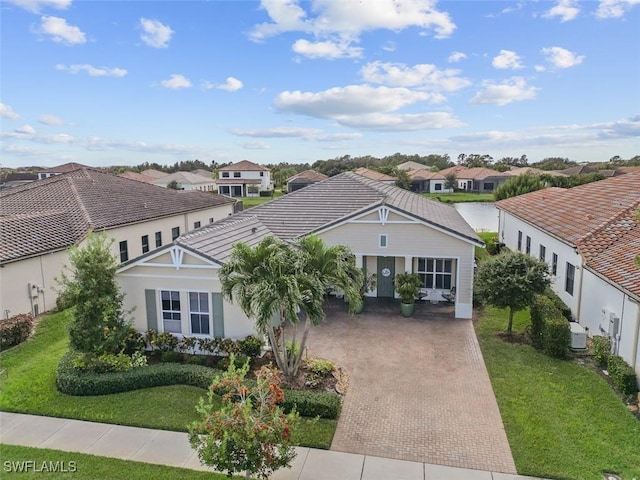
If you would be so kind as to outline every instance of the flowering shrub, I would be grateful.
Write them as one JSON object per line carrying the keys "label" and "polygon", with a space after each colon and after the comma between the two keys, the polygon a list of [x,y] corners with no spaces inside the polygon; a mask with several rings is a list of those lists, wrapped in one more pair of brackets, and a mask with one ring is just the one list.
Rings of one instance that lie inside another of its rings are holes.
{"label": "flowering shrub", "polygon": [[34,322],[33,315],[29,313],[15,316],[5,320],[0,320],[0,350],[4,350],[27,340],[33,328]]}

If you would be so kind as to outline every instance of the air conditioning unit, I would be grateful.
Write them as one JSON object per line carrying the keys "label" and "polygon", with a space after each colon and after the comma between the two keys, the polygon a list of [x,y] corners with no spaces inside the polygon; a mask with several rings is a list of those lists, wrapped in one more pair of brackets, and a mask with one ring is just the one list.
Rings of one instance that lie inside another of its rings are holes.
{"label": "air conditioning unit", "polygon": [[576,322],[570,322],[571,335],[571,339],[570,348],[573,350],[582,350],[586,349],[586,345],[587,335],[585,330],[583,326]]}

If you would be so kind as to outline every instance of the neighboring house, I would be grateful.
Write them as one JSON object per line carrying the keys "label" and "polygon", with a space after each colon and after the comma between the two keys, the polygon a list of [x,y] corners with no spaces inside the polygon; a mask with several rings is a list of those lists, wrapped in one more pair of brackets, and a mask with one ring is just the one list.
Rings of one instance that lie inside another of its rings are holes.
{"label": "neighboring house", "polygon": [[413,170],[408,172],[411,179],[411,187],[412,191],[423,193],[450,193],[454,190],[450,188],[445,188],[446,180],[445,176],[440,172],[434,172],[427,169],[419,169],[417,170]]}
{"label": "neighboring house", "polygon": [[[500,185],[512,177],[508,172],[501,172],[487,168],[464,168],[455,172],[458,182],[458,189],[464,191],[476,193],[491,193]],[[446,169],[439,173],[446,175]]]}
{"label": "neighboring house", "polygon": [[117,277],[125,296],[125,308],[137,307],[134,313],[136,327],[141,330],[153,329],[190,336],[242,337],[254,332],[254,322],[246,317],[238,306],[222,298],[218,271],[230,257],[233,245],[241,242],[253,247],[267,236],[275,236],[284,241],[291,241],[315,233],[329,245],[347,245],[354,251],[356,264],[366,272],[377,274],[377,287],[367,294],[371,296],[394,298],[394,274],[407,271],[419,273],[423,283],[423,293],[435,302],[455,287],[455,317],[472,318],[474,247],[484,245],[477,235],[453,207],[405,190],[348,172],[335,176],[182,236],[173,243],[128,262],[119,269]]}
{"label": "neighboring house", "polygon": [[356,169],[355,168],[354,173],[369,179],[392,185],[396,183],[396,178],[392,176],[385,174],[363,167],[360,167]]}
{"label": "neighboring house", "polygon": [[134,180],[146,183],[151,183],[157,180],[153,177],[132,171],[128,171],[119,175],[120,177],[132,180]]}
{"label": "neighboring house", "polygon": [[197,169],[190,172],[191,173],[196,175],[200,175],[209,178],[213,178],[213,175],[211,171],[203,169]]}
{"label": "neighboring house", "polygon": [[611,177],[615,175],[616,171],[614,170],[597,169],[587,165],[582,165],[578,166],[570,167],[566,169],[561,170],[557,171],[567,176],[576,175],[581,175],[593,173],[598,173],[606,177]]}
{"label": "neighboring house", "polygon": [[55,278],[60,276],[64,264],[68,263],[68,247],[77,244],[83,245],[89,231],[106,232],[113,240],[113,252],[122,263],[171,242],[181,234],[203,225],[225,218],[233,212],[234,201],[227,197],[200,192],[182,192],[166,189],[87,168],[77,170],[0,192],[0,314],[2,318],[26,312],[40,313],[54,308],[57,296]]}
{"label": "neighboring house", "polygon": [[499,237],[508,247],[548,261],[553,278],[552,287],[570,308],[576,320],[587,329],[589,335],[606,335],[612,338],[615,353],[620,355],[640,374],[640,269],[633,260],[640,252],[640,225],[636,216],[640,206],[640,173],[630,173],[568,189],[550,188],[507,199],[496,203],[499,213]]}
{"label": "neighboring house", "polygon": [[218,168],[218,177],[217,181],[218,189],[218,193],[233,197],[243,197],[258,196],[261,191],[273,190],[270,169],[246,160],[224,167]]}
{"label": "neighboring house", "polygon": [[329,178],[328,176],[311,169],[299,173],[290,177],[286,180],[287,188],[288,193],[295,191],[312,184]]}
{"label": "neighboring house", "polygon": [[176,182],[179,186],[178,190],[186,190],[215,191],[217,187],[216,182],[210,175],[207,177],[187,172],[179,171],[154,180],[150,183],[157,186],[166,187],[172,182]]}
{"label": "neighboring house", "polygon": [[0,182],[0,190],[14,187],[22,185],[29,183],[38,179],[38,175],[36,173],[20,172],[13,172],[5,175]]}
{"label": "neighboring house", "polygon": [[139,173],[141,173],[141,174],[154,179],[158,179],[168,175],[167,173],[158,170],[152,169],[147,169]]}
{"label": "neighboring house", "polygon": [[397,165],[398,169],[410,171],[415,170],[429,170],[430,168],[429,166],[413,161],[408,161]]}
{"label": "neighboring house", "polygon": [[38,171],[38,180],[49,178],[49,177],[71,172],[76,170],[90,167],[80,164],[71,162],[64,164],[58,166],[45,169]]}
{"label": "neighboring house", "polygon": [[550,170],[544,170],[533,167],[517,167],[505,172],[506,173],[513,176],[518,176],[524,174],[541,175],[546,174],[544,175],[559,176],[568,176],[558,171]]}

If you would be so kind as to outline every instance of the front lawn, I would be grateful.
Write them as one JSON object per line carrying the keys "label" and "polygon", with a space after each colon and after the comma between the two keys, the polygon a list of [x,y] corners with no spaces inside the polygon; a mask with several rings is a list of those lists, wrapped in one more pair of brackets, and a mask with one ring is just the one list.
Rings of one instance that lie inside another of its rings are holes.
{"label": "front lawn", "polygon": [[423,196],[446,203],[454,203],[477,202],[494,202],[494,197],[492,193],[481,193],[459,192],[454,192],[452,193],[422,193]]}
{"label": "front lawn", "polygon": [[[168,430],[185,431],[188,424],[197,419],[195,406],[206,391],[197,387],[177,385],[144,389],[110,395],[79,397],[62,394],[55,388],[57,362],[68,349],[68,326],[71,320],[70,311],[44,316],[39,323],[35,336],[27,342],[1,354],[0,361],[5,372],[0,380],[0,410],[11,412],[24,413]],[[314,424],[303,418],[295,437],[297,445],[329,449],[337,422],[333,420],[320,419]]]}
{"label": "front lawn", "polygon": [[280,197],[284,194],[279,190],[274,190],[274,194],[273,197],[269,196],[270,197],[241,197],[240,199],[243,203],[243,208],[246,209],[259,205]]}
{"label": "front lawn", "polygon": [[[2,474],[2,479],[17,478],[46,478],[82,480],[101,480],[105,479],[116,480],[224,480],[230,478],[223,474],[137,462],[78,453],[73,453],[56,450],[7,445],[0,445],[0,453],[3,461]],[[31,460],[40,471],[36,472],[33,466],[29,466],[29,471],[19,472],[20,465]],[[45,461],[47,466],[52,465],[52,470],[57,464],[58,472],[42,472]],[[64,469],[67,473],[62,473]]]}
{"label": "front lawn", "polygon": [[[618,473],[624,479],[640,478],[640,422],[629,412],[604,379],[588,368],[575,362],[553,359],[524,344],[507,343],[495,337],[495,333],[506,330],[507,311],[488,307],[475,326],[519,474],[543,477],[582,480],[601,480],[603,471]],[[521,312],[514,318],[514,332],[523,332],[529,321],[528,312]]]}

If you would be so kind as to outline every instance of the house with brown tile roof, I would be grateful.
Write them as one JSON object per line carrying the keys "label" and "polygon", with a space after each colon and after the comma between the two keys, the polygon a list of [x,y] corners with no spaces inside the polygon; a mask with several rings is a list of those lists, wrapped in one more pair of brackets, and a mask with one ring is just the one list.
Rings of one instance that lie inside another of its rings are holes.
{"label": "house with brown tile roof", "polygon": [[141,174],[151,178],[158,179],[167,176],[168,174],[164,172],[154,169],[147,169],[139,173],[141,173]]}
{"label": "house with brown tile roof", "polygon": [[411,179],[411,190],[420,193],[449,193],[453,192],[453,188],[445,188],[446,180],[445,176],[440,172],[435,172],[424,168],[413,170],[408,172],[409,176]]}
{"label": "house with brown tile roof", "polygon": [[286,180],[287,188],[288,193],[298,190],[312,184],[329,178],[328,176],[316,171],[312,169],[308,169],[290,177]]}
{"label": "house with brown tile roof", "polygon": [[59,277],[64,264],[68,263],[67,249],[73,245],[83,245],[89,232],[105,232],[113,241],[113,253],[123,262],[171,242],[181,234],[233,214],[234,201],[227,197],[196,191],[184,192],[167,189],[87,168],[82,168],[0,192],[0,311],[6,316],[29,312],[38,313],[53,309],[57,297],[55,277]]}
{"label": "house with brown tile roof", "polygon": [[603,335],[611,337],[615,353],[620,355],[640,373],[640,269],[635,262],[635,257],[640,254],[640,224],[636,213],[640,210],[640,173],[629,173],[569,189],[550,188],[500,201],[496,205],[500,213],[499,237],[510,249],[519,250],[548,261],[553,277],[553,288],[571,309],[577,322],[587,329],[589,335]]}
{"label": "house with brown tile roof", "polygon": [[[491,193],[500,185],[512,177],[507,172],[500,172],[492,169],[476,167],[478,168],[464,168],[454,172],[458,181],[458,190],[476,193]],[[446,176],[445,170],[441,171]]]}
{"label": "house with brown tile roof", "polygon": [[[229,259],[233,245],[241,242],[253,246],[268,236],[274,236],[283,241],[293,241],[312,234],[317,235],[329,245],[348,245],[354,253],[357,266],[377,276],[376,286],[368,292],[367,296],[395,298],[394,278],[397,273],[414,272],[420,275],[424,297],[436,303],[454,290],[456,318],[472,318],[474,247],[484,245],[475,232],[453,207],[412,192],[347,171],[224,219],[184,235],[172,244],[123,264],[118,272],[118,280],[125,294],[125,308],[137,307],[134,313],[136,327],[141,330],[153,329],[186,335],[201,335],[239,338],[254,332],[255,323],[246,317],[238,306],[223,298],[217,272]],[[207,324],[192,325],[189,320],[189,308],[193,293],[193,299],[205,298]],[[162,299],[174,297],[181,303],[175,312],[180,322],[163,322]],[[154,271],[154,276],[144,275]]]}
{"label": "house with brown tile roof", "polygon": [[73,162],[69,162],[58,166],[49,168],[43,169],[38,172],[38,179],[44,179],[53,176],[71,172],[79,169],[86,168],[91,168],[87,166]]}
{"label": "house with brown tile roof", "polygon": [[127,171],[119,175],[120,177],[141,182],[148,183],[154,183],[152,182],[156,180],[153,176],[148,176],[144,174],[132,171]]}
{"label": "house with brown tile roof", "polygon": [[396,178],[392,176],[385,174],[364,167],[360,167],[356,169],[355,168],[354,173],[355,173],[366,178],[388,184],[395,184]]}
{"label": "house with brown tile roof", "polygon": [[210,174],[208,177],[184,171],[179,171],[151,181],[152,185],[160,186],[166,188],[173,182],[176,182],[178,190],[197,190],[209,192],[217,190],[216,182]]}
{"label": "house with brown tile roof", "polygon": [[218,186],[218,193],[232,197],[250,197],[259,196],[261,191],[266,191],[273,190],[274,186],[271,177],[271,169],[252,162],[244,160],[234,164],[219,168],[216,182]]}

